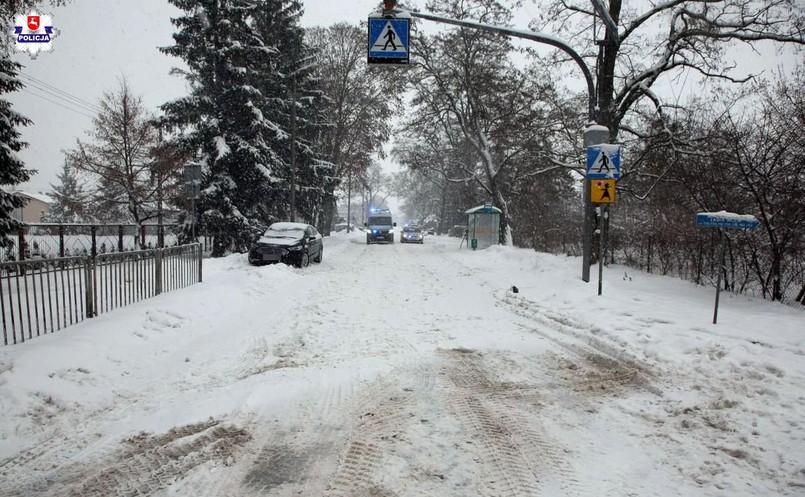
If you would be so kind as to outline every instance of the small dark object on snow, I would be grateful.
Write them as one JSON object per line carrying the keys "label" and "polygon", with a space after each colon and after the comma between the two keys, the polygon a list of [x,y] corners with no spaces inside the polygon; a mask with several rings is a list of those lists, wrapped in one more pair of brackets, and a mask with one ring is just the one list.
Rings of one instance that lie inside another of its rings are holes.
{"label": "small dark object on snow", "polygon": [[513,293],[519,293],[519,291],[518,287],[514,286],[513,285],[511,289]]}

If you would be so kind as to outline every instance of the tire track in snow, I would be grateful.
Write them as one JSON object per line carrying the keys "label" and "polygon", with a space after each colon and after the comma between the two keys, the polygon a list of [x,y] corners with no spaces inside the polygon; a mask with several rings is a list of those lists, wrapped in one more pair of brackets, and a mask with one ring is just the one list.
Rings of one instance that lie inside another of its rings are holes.
{"label": "tire track in snow", "polygon": [[91,459],[76,463],[68,463],[47,476],[23,481],[12,481],[10,486],[2,485],[3,495],[33,497],[43,496],[52,497],[104,497],[112,495],[151,495],[181,478],[198,466],[210,461],[226,462],[237,447],[249,439],[249,434],[240,428],[220,424],[214,420],[175,428],[164,434],[156,435],[142,433],[124,440],[115,450],[99,460]]}
{"label": "tire track in snow", "polygon": [[481,443],[480,454],[482,460],[490,462],[484,469],[483,495],[499,497],[545,496],[581,496],[587,494],[572,470],[539,425],[535,425],[535,416],[525,416],[524,406],[532,395],[528,388],[524,394],[522,387],[502,384],[489,379],[489,374],[483,366],[481,356],[471,351],[460,349],[442,352],[446,360],[444,375],[454,387],[448,395],[448,403],[451,413],[456,416]]}
{"label": "tire track in snow", "polygon": [[650,380],[656,373],[652,370],[652,366],[644,363],[632,355],[606,340],[590,333],[591,328],[563,315],[554,313],[526,299],[520,298],[508,292],[496,292],[495,297],[503,307],[537,325],[533,327],[527,327],[528,332],[535,333],[549,340],[582,359],[594,373],[579,383],[581,387],[600,383],[605,391],[605,384],[624,387],[642,388],[658,396],[663,396],[663,391]]}
{"label": "tire track in snow", "polygon": [[406,365],[393,371],[360,394],[356,400],[354,415],[357,420],[350,432],[349,441],[342,452],[337,469],[331,478],[325,496],[330,497],[350,497],[360,495],[366,495],[382,497],[393,497],[399,494],[379,484],[378,473],[382,473],[387,453],[385,447],[397,440],[401,440],[410,425],[418,419],[411,414],[419,400],[433,390],[437,383],[433,373],[424,363]]}

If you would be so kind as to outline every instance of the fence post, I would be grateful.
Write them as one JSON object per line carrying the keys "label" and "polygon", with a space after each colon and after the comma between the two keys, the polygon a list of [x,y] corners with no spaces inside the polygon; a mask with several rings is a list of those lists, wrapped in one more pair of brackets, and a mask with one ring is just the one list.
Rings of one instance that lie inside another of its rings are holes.
{"label": "fence post", "polygon": [[155,295],[161,294],[162,290],[162,264],[163,260],[162,253],[162,249],[155,249]]}
{"label": "fence post", "polygon": [[95,259],[84,257],[85,275],[85,300],[86,314],[87,318],[91,318],[95,315],[94,302],[94,281],[95,273],[94,269]]}
{"label": "fence post", "polygon": [[92,224],[90,228],[91,232],[91,256],[93,260],[93,262],[97,254],[97,250],[96,239],[97,229],[96,225]]}
{"label": "fence post", "polygon": [[648,237],[647,254],[647,273],[651,273],[652,271],[652,242],[651,237]]}
{"label": "fence post", "polygon": [[118,224],[118,252],[123,252],[124,250],[123,235],[124,237],[124,228],[122,224]]}
{"label": "fence post", "polygon": [[141,225],[140,228],[140,249],[145,249],[146,247],[146,229],[145,225]]}
{"label": "fence post", "polygon": [[65,246],[64,235],[65,237],[64,230],[64,226],[63,224],[59,224],[59,255],[61,258],[65,257]]}
{"label": "fence post", "polygon": [[19,227],[18,236],[18,260],[21,261],[25,260],[25,254],[27,247],[25,237],[25,233],[26,229],[24,225],[21,224]]}
{"label": "fence post", "polygon": [[198,282],[202,282],[202,258],[203,252],[201,243],[197,243],[196,246],[198,250]]}

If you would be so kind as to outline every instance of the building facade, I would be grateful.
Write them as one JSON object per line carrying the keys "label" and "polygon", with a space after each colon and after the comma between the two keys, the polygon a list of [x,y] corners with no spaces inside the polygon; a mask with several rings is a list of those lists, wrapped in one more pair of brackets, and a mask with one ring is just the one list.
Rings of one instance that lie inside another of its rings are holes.
{"label": "building facade", "polygon": [[33,193],[22,191],[16,191],[11,193],[25,200],[25,204],[23,207],[14,209],[12,216],[15,219],[24,223],[40,223],[44,217],[49,213],[52,202],[51,198],[45,194],[41,193]]}

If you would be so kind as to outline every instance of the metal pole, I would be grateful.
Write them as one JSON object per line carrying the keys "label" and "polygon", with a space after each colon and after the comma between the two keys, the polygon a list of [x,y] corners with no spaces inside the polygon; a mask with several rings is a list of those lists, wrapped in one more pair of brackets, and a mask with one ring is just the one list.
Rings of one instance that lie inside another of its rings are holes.
{"label": "metal pole", "polygon": [[91,250],[90,255],[93,260],[97,257],[97,225],[90,225],[91,237]]}
{"label": "metal pole", "polygon": [[65,257],[65,239],[64,226],[63,224],[59,224],[59,257]]}
{"label": "metal pole", "polygon": [[20,224],[18,234],[18,260],[21,261],[25,260],[25,254],[27,246],[25,236],[26,229],[24,225]]}
{"label": "metal pole", "polygon": [[97,309],[95,305],[95,290],[96,286],[94,281],[96,275],[95,258],[84,257],[83,259],[85,274],[84,276],[85,280],[85,310],[87,318],[91,318],[97,314]]}
{"label": "metal pole", "polygon": [[[592,249],[593,221],[594,217],[593,213],[595,208],[591,201],[590,180],[585,178],[583,190],[584,219],[583,232],[583,250],[582,257],[583,261],[582,276],[582,280],[586,282],[590,282],[590,272]],[[590,146],[609,142],[609,130],[605,126],[599,125],[590,125],[584,131],[583,142],[585,150]]]}
{"label": "metal pole", "polygon": [[347,221],[347,225],[346,232],[350,234],[351,214],[351,189],[352,171],[351,167],[348,174],[348,192]]}
{"label": "metal pole", "polygon": [[721,282],[721,278],[722,272],[724,268],[725,250],[725,243],[723,230],[719,229],[719,236],[720,250],[719,263],[717,267],[717,276],[716,293],[714,309],[713,320],[713,324],[717,324],[717,320],[719,301]]}
{"label": "metal pole", "polygon": [[198,251],[198,282],[202,282],[202,267],[203,253],[202,246],[199,242],[197,245]]}
{"label": "metal pole", "polygon": [[598,296],[602,296],[602,282],[603,276],[604,254],[605,252],[604,247],[606,220],[608,216],[608,206],[604,206],[601,208],[602,212],[601,218],[602,220],[599,238],[598,277]]}

